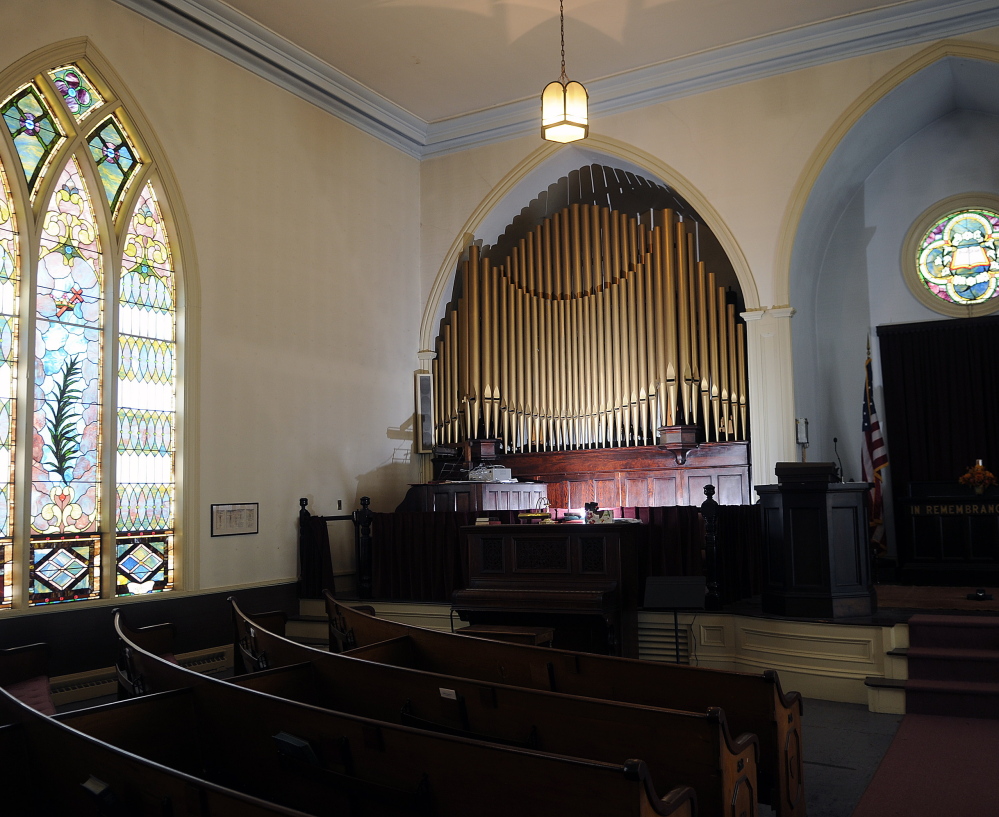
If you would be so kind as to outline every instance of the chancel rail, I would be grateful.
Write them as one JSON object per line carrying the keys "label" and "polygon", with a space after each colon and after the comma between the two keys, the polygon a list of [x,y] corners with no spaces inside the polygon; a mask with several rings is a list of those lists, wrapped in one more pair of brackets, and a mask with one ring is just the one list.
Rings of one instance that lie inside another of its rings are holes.
{"label": "chancel rail", "polygon": [[433,363],[435,443],[442,446],[480,438],[503,438],[507,452],[550,451],[657,444],[660,426],[699,425],[705,442],[747,440],[747,382],[744,327],[724,289],[696,258],[693,227],[669,209],[657,210],[651,229],[634,217],[599,205],[574,203],[542,222],[518,242],[498,266],[474,244],[462,264],[455,297],[443,321]]}

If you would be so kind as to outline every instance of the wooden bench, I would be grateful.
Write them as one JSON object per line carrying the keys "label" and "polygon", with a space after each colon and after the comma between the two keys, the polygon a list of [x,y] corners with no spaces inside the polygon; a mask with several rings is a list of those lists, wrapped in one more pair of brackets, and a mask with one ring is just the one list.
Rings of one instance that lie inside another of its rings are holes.
{"label": "wooden bench", "polygon": [[[97,739],[72,727],[72,715],[45,716],[4,690],[0,689],[0,789],[3,793],[3,815],[18,817],[60,813],[112,817],[264,817],[271,815],[309,817],[303,812],[273,804],[217,785],[200,778],[154,762]],[[147,742],[168,741],[169,723],[161,730],[146,731]],[[189,733],[186,742],[190,753],[194,733]],[[88,717],[97,719],[102,715],[95,709]],[[128,718],[139,713],[130,708]],[[120,718],[123,710],[116,710],[115,717]]]}
{"label": "wooden bench", "polygon": [[249,677],[237,679],[241,684],[276,695],[376,719],[447,733],[613,763],[636,757],[645,761],[657,791],[663,791],[689,784],[696,792],[700,815],[755,815],[758,742],[754,735],[731,736],[722,710],[713,707],[704,713],[680,712],[489,683],[369,662],[308,647],[264,629],[253,616],[245,615],[231,598],[237,648],[250,653],[252,662],[273,668],[290,667],[288,672],[270,670],[261,678]]}
{"label": "wooden bench", "polygon": [[[117,612],[114,620],[118,635],[127,645],[133,679],[141,678],[140,687],[153,690],[188,688],[197,721],[198,738],[216,773],[276,798],[279,794],[298,803],[323,796],[327,813],[362,808],[366,817],[394,817],[415,812],[445,817],[475,814],[484,817],[508,817],[512,813],[542,817],[558,814],[570,817],[650,817],[654,815],[695,816],[696,794],[688,787],[674,789],[664,798],[657,797],[646,765],[638,759],[618,764],[601,763],[450,736],[350,715],[281,698],[195,673],[163,660],[139,646],[141,631],[129,630]],[[143,721],[143,729],[155,731],[159,721]]]}
{"label": "wooden bench", "polygon": [[[773,807],[779,817],[804,817],[806,809],[802,761],[801,698],[797,692],[783,693],[776,671],[754,674],[693,667],[468,638],[388,621],[343,605],[327,592],[326,597],[331,649],[349,650],[352,656],[454,676],[650,706],[705,712],[710,706],[723,708],[733,734],[754,733],[760,739],[759,800]],[[410,645],[390,640],[409,637]]]}

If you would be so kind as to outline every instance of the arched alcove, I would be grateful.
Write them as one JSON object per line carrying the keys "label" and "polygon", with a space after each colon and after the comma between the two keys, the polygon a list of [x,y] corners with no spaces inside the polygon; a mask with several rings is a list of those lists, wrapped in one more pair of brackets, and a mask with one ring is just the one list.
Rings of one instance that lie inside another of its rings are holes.
{"label": "arched alcove", "polygon": [[691,208],[711,231],[729,263],[738,282],[747,310],[759,307],[757,288],[748,264],[734,236],[711,204],[690,181],[660,159],[617,140],[593,133],[584,143],[562,146],[545,143],[512,169],[484,198],[457,234],[439,269],[425,305],[421,329],[421,350],[431,351],[447,303],[452,293],[459,260],[471,241],[491,245],[527,204],[558,179],[581,167],[596,164],[609,166],[626,173],[631,173],[670,188]]}
{"label": "arched alcove", "polygon": [[[940,45],[902,66],[843,117],[849,126],[830,150],[803,205],[790,258],[788,288],[796,314],[792,323],[796,416],[809,417],[812,445],[808,456],[816,460],[842,459],[845,479],[861,479],[861,405],[866,347],[870,339],[875,401],[882,409],[876,326],[939,320],[941,316],[923,305],[907,287],[903,274],[903,246],[914,223],[937,202],[964,194],[994,194],[999,191],[999,167],[992,148],[999,137],[999,102],[990,90],[999,80],[999,55],[981,48],[956,49]],[[881,421],[890,446],[892,430]]]}

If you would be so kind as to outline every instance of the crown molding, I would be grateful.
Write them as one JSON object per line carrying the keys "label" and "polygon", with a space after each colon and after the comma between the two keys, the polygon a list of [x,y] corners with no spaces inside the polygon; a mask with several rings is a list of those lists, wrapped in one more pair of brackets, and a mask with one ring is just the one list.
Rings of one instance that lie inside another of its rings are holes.
{"label": "crown molding", "polygon": [[[119,3],[251,71],[416,158],[427,158],[536,133],[540,139],[539,96],[436,122],[428,123],[217,0],[114,0]],[[917,0],[743,42],[586,83],[590,96],[590,125],[596,119],[719,88],[900,46],[917,44],[999,25],[999,5],[993,0]]]}
{"label": "crown molding", "polygon": [[419,158],[426,142],[427,123],[302,49],[297,47],[218,0],[114,0],[120,4],[223,57],[412,156]]}

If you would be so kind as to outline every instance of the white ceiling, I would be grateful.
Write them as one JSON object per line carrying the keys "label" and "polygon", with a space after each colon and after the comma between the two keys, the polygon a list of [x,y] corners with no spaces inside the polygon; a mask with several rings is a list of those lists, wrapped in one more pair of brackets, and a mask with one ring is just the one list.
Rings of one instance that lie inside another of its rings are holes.
{"label": "white ceiling", "polygon": [[[245,0],[228,0],[228,6],[358,81],[400,107],[429,123],[539,95],[545,83],[559,76],[560,67],[559,0]],[[565,0],[567,74],[585,83],[674,59],[829,20],[839,20],[875,9],[908,5],[886,0],[577,0]]]}
{"label": "white ceiling", "polygon": [[[417,155],[456,148],[520,134],[527,127],[537,130],[534,111],[543,86],[560,73],[559,6],[556,0],[117,0],[349,119],[369,120],[363,127]],[[999,2],[990,0],[565,0],[566,74],[588,85],[593,116],[718,86],[908,42],[918,42],[999,24]]]}

